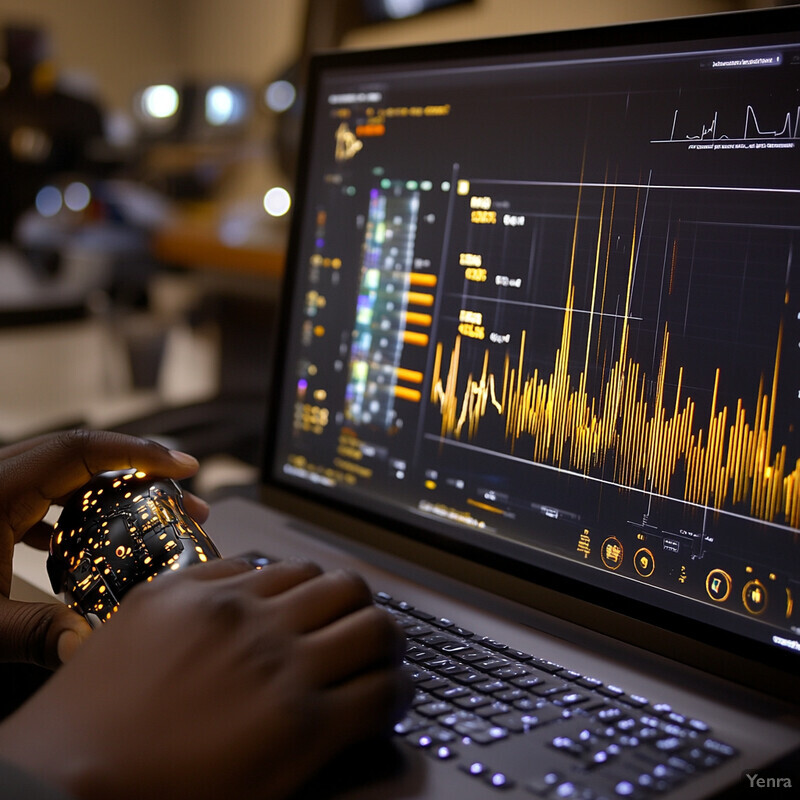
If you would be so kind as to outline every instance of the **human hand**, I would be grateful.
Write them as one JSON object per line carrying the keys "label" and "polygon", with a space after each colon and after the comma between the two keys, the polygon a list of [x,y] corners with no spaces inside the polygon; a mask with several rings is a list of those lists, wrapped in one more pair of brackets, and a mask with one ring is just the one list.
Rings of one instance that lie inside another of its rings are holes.
{"label": "human hand", "polygon": [[348,572],[324,572],[305,562],[281,561],[256,571],[242,560],[228,559],[187,568],[133,588],[117,613],[17,712],[0,725],[0,751],[6,759],[85,800],[168,797],[172,800],[215,800],[220,797],[286,799],[339,752],[360,741],[389,732],[411,695],[398,667],[405,642],[387,613],[372,604],[370,591],[361,579]]}
{"label": "human hand", "polygon": [[[14,547],[20,540],[40,549],[49,547],[51,529],[41,521],[53,503],[59,503],[96,474],[102,471],[136,467],[150,474],[177,479],[189,477],[197,471],[197,461],[188,455],[171,451],[154,442],[116,433],[78,430],[45,435],[0,449],[0,661],[29,662],[52,668],[64,661],[89,634],[91,629],[84,619],[60,603],[33,603],[8,600],[11,584]],[[207,515],[209,509],[197,498],[185,496],[187,512],[201,523]]]}

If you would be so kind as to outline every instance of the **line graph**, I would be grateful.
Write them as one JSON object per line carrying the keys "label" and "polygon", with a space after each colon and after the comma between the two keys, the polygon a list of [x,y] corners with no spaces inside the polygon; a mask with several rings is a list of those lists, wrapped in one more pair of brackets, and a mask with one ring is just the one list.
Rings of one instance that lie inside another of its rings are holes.
{"label": "line graph", "polygon": [[[708,357],[700,387],[696,363],[689,381],[682,361],[688,350],[673,345],[682,335],[675,322],[663,320],[652,338],[657,344],[647,367],[632,346],[633,325],[642,319],[634,313],[633,296],[645,203],[638,199],[628,242],[627,278],[617,277],[614,284],[623,286],[619,314],[608,314],[606,293],[612,266],[600,243],[619,240],[611,231],[616,197],[604,197],[599,204],[596,251],[590,277],[576,274],[574,245],[563,304],[548,310],[561,315],[558,341],[549,352],[543,351],[541,334],[521,323],[505,351],[489,346],[481,348],[459,335],[436,343],[428,400],[438,412],[439,436],[526,457],[532,462],[606,481],[624,489],[636,489],[714,509],[733,511],[776,524],[800,528],[800,456],[781,440],[784,428],[778,426],[779,382],[784,344],[784,323],[781,319],[773,338],[771,363],[760,364],[761,377],[752,384],[730,375],[733,361],[715,363],[713,354]],[[678,247],[676,237],[666,262],[668,292],[672,294]],[[619,323],[609,346],[610,330],[601,349],[604,321]],[[576,286],[579,282],[587,305],[576,308]],[[572,240],[576,239],[581,222],[579,197]],[[787,287],[781,303],[787,308],[791,297]]]}
{"label": "line graph", "polygon": [[773,116],[778,120],[778,125],[760,122],[754,105],[748,104],[745,109],[744,120],[740,124],[739,132],[726,133],[721,130],[718,111],[699,122],[695,123],[683,133],[679,133],[679,119],[680,109],[674,109],[669,138],[651,139],[652,144],[723,141],[747,143],[768,140],[784,140],[793,141],[800,138],[800,105],[793,110]]}

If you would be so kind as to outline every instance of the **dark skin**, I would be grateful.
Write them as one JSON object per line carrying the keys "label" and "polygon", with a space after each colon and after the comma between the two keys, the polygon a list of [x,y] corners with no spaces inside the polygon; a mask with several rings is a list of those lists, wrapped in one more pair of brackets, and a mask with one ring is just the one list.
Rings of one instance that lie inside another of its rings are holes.
{"label": "dark skin", "polygon": [[[386,614],[372,604],[370,591],[361,578],[347,571],[324,572],[309,562],[287,560],[256,571],[248,561],[226,558],[165,575],[131,590],[115,617],[89,636],[62,612],[20,613],[4,601],[0,609],[0,632],[10,619],[50,619],[42,637],[16,622],[7,651],[56,653],[59,634],[78,635],[70,658],[23,707],[0,725],[0,750],[4,758],[81,798],[139,798],[147,796],[199,800],[229,796],[278,799],[288,797],[339,752],[359,741],[387,733],[407,702],[410,690],[398,669],[404,638]],[[104,438],[110,434],[81,435],[64,441],[43,440],[0,461],[0,516],[4,557],[35,527],[52,500],[70,493],[96,471],[133,466],[167,477],[187,477],[197,464],[140,440]],[[58,460],[63,470],[48,473],[45,466]],[[187,502],[195,514],[203,507],[193,498]],[[25,498],[20,507],[11,499]]]}
{"label": "dark skin", "polygon": [[[189,455],[171,451],[151,441],[105,432],[73,431],[29,439],[0,449],[0,632],[0,660],[33,663],[54,669],[91,633],[84,619],[60,604],[14,602],[9,600],[14,548],[21,541],[41,549],[48,549],[52,529],[41,521],[52,504],[61,502],[99,472],[136,466],[147,473],[180,480],[193,475],[198,469],[197,461]],[[187,512],[202,523],[208,515],[208,508],[199,498],[186,497]]]}

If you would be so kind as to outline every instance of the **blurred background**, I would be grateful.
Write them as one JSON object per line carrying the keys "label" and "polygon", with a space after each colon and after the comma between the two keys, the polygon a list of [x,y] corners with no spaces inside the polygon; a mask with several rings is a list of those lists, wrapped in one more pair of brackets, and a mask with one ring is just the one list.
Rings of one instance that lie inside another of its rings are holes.
{"label": "blurred background", "polygon": [[770,0],[423,0],[193,0],[0,0],[0,444],[69,425],[111,428],[154,437],[197,455],[203,466],[193,488],[207,496],[251,489],[256,480],[269,354],[276,297],[283,269],[283,250],[291,208],[294,156],[302,106],[304,63],[314,49],[369,47],[568,28],[777,5]]}

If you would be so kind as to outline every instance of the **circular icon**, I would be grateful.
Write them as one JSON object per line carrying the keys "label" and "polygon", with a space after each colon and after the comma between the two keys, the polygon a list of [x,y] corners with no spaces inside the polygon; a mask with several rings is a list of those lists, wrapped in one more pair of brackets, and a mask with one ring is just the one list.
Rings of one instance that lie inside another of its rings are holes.
{"label": "circular icon", "polygon": [[755,615],[759,615],[764,612],[767,606],[767,592],[763,584],[758,580],[751,580],[743,587],[742,597],[743,603],[748,612]]}
{"label": "circular icon", "polygon": [[601,548],[601,558],[604,565],[611,570],[616,570],[622,565],[623,557],[623,548],[622,544],[618,538],[613,536],[605,539]]}
{"label": "circular icon", "polygon": [[727,600],[730,594],[732,586],[732,580],[730,575],[721,569],[714,569],[707,574],[706,581],[706,589],[707,593],[711,599],[717,602],[723,602]]}
{"label": "circular icon", "polygon": [[655,562],[652,552],[647,548],[642,547],[638,550],[634,556],[634,565],[636,570],[639,575],[645,578],[652,576],[655,568]]}

